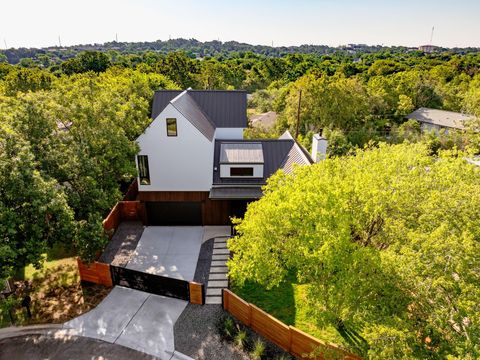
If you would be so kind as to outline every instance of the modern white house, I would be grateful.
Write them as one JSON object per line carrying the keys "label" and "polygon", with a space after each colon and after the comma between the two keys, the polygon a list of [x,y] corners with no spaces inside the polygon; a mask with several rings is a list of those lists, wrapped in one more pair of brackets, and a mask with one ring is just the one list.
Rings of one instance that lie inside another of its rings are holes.
{"label": "modern white house", "polygon": [[468,122],[476,117],[475,116],[462,113],[421,107],[405,117],[409,119],[417,120],[420,124],[422,132],[429,131],[433,131],[437,132],[443,129],[447,132],[452,129],[459,130],[464,130]]}
{"label": "modern white house", "polygon": [[[230,216],[243,216],[247,203],[262,196],[261,188],[270,176],[279,169],[290,172],[295,164],[308,166],[314,162],[309,153],[295,141],[287,131],[279,140],[243,140],[243,131],[247,126],[247,94],[243,91],[231,91],[193,90],[189,89],[184,91],[161,90],[155,93],[152,109],[152,122],[137,139],[140,149],[137,160],[139,192],[138,199],[145,203],[148,223],[152,225],[217,225],[230,224]],[[315,143],[314,157],[325,148],[326,142],[321,139]]]}

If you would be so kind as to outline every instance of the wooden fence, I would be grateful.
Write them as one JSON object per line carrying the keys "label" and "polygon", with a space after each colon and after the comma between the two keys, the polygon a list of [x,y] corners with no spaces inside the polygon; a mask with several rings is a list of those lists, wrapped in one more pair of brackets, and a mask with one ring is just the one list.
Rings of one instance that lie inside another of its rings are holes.
{"label": "wooden fence", "polygon": [[109,287],[113,286],[111,274],[110,269],[110,265],[105,263],[95,262],[88,264],[83,263],[78,257],[77,262],[80,276],[80,280],[94,283],[103,285]]}
{"label": "wooden fence", "polygon": [[309,335],[294,327],[285,324],[252,304],[247,302],[236,295],[229,290],[223,289],[223,308],[240,321],[254,330],[286,351],[297,357],[302,357],[313,352],[318,353],[317,359],[325,359],[324,354],[331,354],[333,353],[343,359],[354,360],[362,359],[359,356],[345,351],[334,345],[326,343],[314,337]]}
{"label": "wooden fence", "polygon": [[103,221],[103,226],[106,233],[111,238],[118,227],[122,221],[132,221],[139,220],[146,224],[146,212],[145,207],[143,203],[139,201],[120,201],[114,206],[108,215]]}

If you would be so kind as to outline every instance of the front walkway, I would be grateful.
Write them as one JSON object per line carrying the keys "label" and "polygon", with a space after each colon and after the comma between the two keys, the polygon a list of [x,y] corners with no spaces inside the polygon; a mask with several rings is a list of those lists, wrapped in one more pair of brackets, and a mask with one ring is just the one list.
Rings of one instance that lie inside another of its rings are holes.
{"label": "front walkway", "polygon": [[157,357],[161,359],[176,359],[175,355],[173,326],[187,305],[186,301],[160,296],[122,287],[116,286],[104,300],[94,309],[87,313],[64,324],[64,328],[74,330],[79,335],[125,346]]}

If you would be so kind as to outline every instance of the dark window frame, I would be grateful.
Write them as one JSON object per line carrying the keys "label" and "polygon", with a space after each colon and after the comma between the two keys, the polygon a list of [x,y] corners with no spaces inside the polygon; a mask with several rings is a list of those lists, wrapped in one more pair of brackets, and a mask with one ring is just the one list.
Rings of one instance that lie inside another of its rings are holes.
{"label": "dark window frame", "polygon": [[137,155],[138,170],[139,182],[140,185],[151,185],[150,175],[149,168],[148,159],[148,155]]}
{"label": "dark window frame", "polygon": [[[176,137],[178,136],[177,119],[178,118],[166,118],[166,126],[167,136],[170,137]],[[174,128],[174,134],[169,128],[170,123],[173,124]]]}
{"label": "dark window frame", "polygon": [[254,167],[230,167],[230,172],[229,170],[230,176],[231,177],[253,177],[254,175]]}

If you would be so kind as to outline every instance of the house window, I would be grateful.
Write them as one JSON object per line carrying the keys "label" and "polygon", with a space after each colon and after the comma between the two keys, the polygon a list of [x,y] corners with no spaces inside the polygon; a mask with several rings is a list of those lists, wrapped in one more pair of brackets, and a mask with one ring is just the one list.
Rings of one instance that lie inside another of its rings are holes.
{"label": "house window", "polygon": [[137,158],[138,163],[139,175],[140,185],[150,185],[149,165],[148,164],[148,156],[144,155],[138,155]]}
{"label": "house window", "polygon": [[167,131],[167,136],[177,136],[177,119],[175,118],[168,118],[166,119]]}
{"label": "house window", "polygon": [[230,170],[230,176],[253,176],[254,171],[253,167],[231,167]]}

